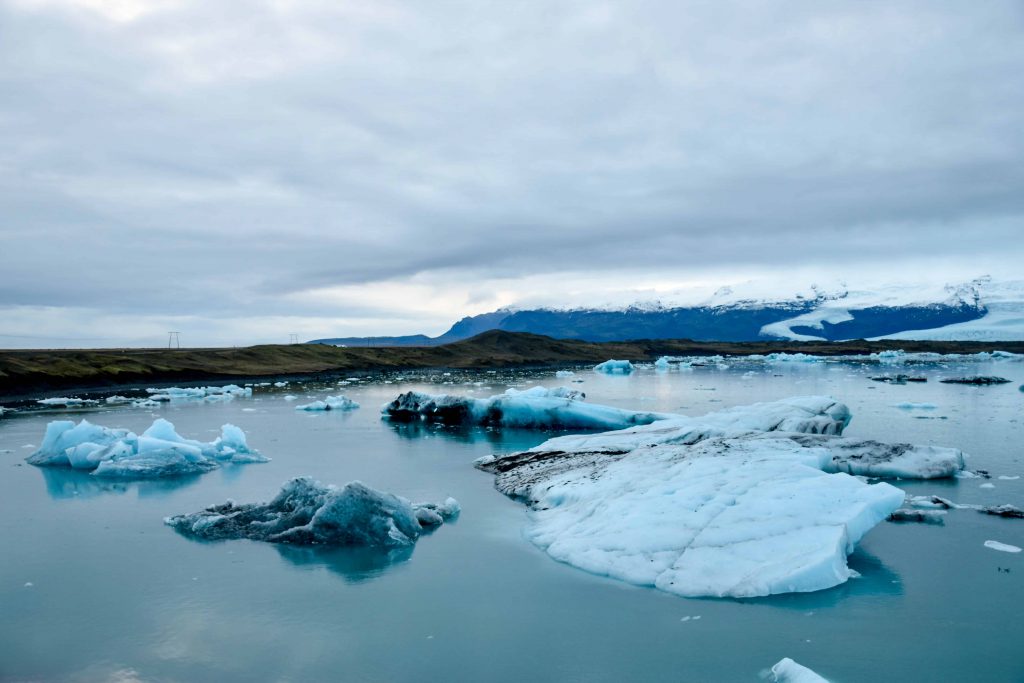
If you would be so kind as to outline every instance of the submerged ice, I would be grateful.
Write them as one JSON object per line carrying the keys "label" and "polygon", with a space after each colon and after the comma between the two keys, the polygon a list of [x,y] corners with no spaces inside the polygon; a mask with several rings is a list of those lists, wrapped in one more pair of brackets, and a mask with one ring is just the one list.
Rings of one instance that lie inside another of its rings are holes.
{"label": "submerged ice", "polygon": [[223,463],[267,462],[267,458],[249,448],[243,430],[231,424],[223,424],[220,437],[209,443],[184,438],[176,432],[173,424],[164,419],[158,419],[140,436],[126,429],[108,428],[83,420],[77,424],[70,420],[52,421],[47,427],[42,444],[26,461],[36,466],[62,466],[91,471],[95,476],[121,478],[158,477],[200,473],[215,469]]}
{"label": "submerged ice", "polygon": [[401,395],[381,408],[383,417],[397,421],[422,421],[451,425],[476,425],[511,428],[605,430],[645,424],[672,417],[670,414],[632,411],[606,406],[586,403],[584,393],[564,387],[546,388],[540,386],[521,391],[510,389],[503,394],[486,398],[449,395],[434,395],[411,391]]}
{"label": "submerged ice", "polygon": [[819,590],[840,584],[852,576],[845,559],[864,534],[903,505],[904,492],[886,483],[869,484],[854,475],[919,477],[952,476],[962,464],[962,452],[925,446],[892,445],[840,436],[851,417],[847,407],[827,397],[802,397],[726,410],[696,418],[678,416],[648,425],[606,433],[557,437],[529,451],[481,459],[477,466],[496,475],[495,485],[504,494],[525,501],[531,510],[527,537],[554,558],[591,572],[685,596],[748,597]]}
{"label": "submerged ice", "polygon": [[352,482],[342,487],[325,486],[307,476],[287,481],[276,497],[270,502],[238,505],[230,501],[207,508],[200,512],[165,518],[165,523],[186,535],[206,540],[247,539],[276,543],[310,545],[400,547],[412,545],[424,531],[431,530],[456,517],[461,510],[457,501],[449,497],[442,503],[414,504],[399,496],[378,491],[360,482]]}

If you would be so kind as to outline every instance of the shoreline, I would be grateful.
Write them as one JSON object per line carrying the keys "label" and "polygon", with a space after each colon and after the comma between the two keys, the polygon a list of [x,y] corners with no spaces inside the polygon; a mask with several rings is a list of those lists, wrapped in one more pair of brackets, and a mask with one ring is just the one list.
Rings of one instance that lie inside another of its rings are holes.
{"label": "shoreline", "polygon": [[697,342],[677,339],[600,342],[555,339],[534,334],[491,331],[463,341],[432,347],[337,347],[319,344],[273,345],[231,348],[169,349],[0,350],[0,401],[9,402],[32,399],[59,391],[95,393],[137,389],[188,382],[235,383],[315,378],[324,375],[441,369],[555,368],[583,364],[596,364],[612,358],[649,363],[661,356],[743,356],[786,352],[823,356],[864,355],[889,350],[951,354],[967,354],[1000,350],[1024,354],[1024,341],[990,342],[956,341],[877,341],[813,342],[764,341],[752,342]]}

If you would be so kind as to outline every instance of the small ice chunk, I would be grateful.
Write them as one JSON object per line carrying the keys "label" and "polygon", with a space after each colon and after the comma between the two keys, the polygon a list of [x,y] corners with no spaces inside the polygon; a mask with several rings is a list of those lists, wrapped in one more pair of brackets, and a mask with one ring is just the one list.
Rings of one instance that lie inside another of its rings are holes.
{"label": "small ice chunk", "polygon": [[634,367],[630,361],[626,360],[617,360],[611,359],[594,366],[593,370],[598,373],[611,374],[629,374],[633,372]]}
{"label": "small ice chunk", "polygon": [[1018,553],[1022,551],[1020,547],[991,540],[987,540],[983,543],[985,547],[998,551],[1010,553]]}
{"label": "small ice chunk", "polygon": [[901,402],[892,406],[902,410],[933,410],[937,409],[937,405],[930,403]]}
{"label": "small ice chunk", "polygon": [[910,522],[941,525],[944,524],[944,517],[948,512],[945,510],[926,510],[901,508],[892,512],[888,517],[888,521],[895,522]]}
{"label": "small ice chunk", "polygon": [[296,406],[294,409],[304,411],[342,411],[353,410],[359,408],[359,404],[351,399],[343,395],[336,396],[327,396],[324,400],[320,400],[309,403]]}
{"label": "small ice chunk", "polygon": [[771,678],[769,679],[775,683],[828,683],[827,680],[810,669],[799,664],[789,658],[784,658],[774,665],[771,669],[770,674]]}
{"label": "small ice chunk", "polygon": [[1003,505],[980,507],[980,511],[990,515],[1012,518],[1024,519],[1024,510],[1013,505],[1007,504],[1003,504]]}
{"label": "small ice chunk", "polygon": [[575,372],[568,370],[560,370],[555,372],[555,378],[566,378],[574,376]]}

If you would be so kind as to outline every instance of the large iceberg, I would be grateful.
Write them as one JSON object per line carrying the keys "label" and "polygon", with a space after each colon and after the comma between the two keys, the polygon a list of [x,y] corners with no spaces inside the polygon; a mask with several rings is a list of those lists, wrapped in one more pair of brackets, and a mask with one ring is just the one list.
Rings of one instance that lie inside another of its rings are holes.
{"label": "large iceberg", "polygon": [[93,475],[101,477],[124,478],[158,477],[200,473],[215,469],[223,463],[242,463],[267,462],[267,458],[249,448],[243,430],[231,424],[223,424],[220,438],[208,443],[184,438],[177,434],[173,424],[164,419],[157,419],[141,436],[124,429],[111,429],[83,420],[76,425],[73,421],[52,421],[47,427],[42,444],[26,461],[36,466],[61,466],[93,471]]}
{"label": "large iceberg", "polygon": [[422,421],[451,425],[477,425],[509,428],[604,430],[647,424],[674,416],[670,414],[632,411],[606,406],[586,403],[584,393],[564,387],[546,388],[537,386],[523,391],[509,389],[505,393],[487,398],[447,395],[434,395],[411,391],[400,395],[382,408],[382,417],[396,421]]}
{"label": "large iceberg", "polygon": [[200,512],[165,518],[165,523],[186,535],[207,540],[237,539],[242,538],[277,543],[308,545],[333,545],[387,547],[411,546],[423,532],[437,527],[458,515],[460,508],[456,500],[450,497],[442,504],[413,504],[401,497],[378,491],[359,482],[352,482],[343,487],[325,486],[305,476],[286,482],[276,497],[270,502],[238,505],[230,501],[220,505],[211,506]]}
{"label": "large iceberg", "polygon": [[591,572],[685,596],[747,597],[818,590],[838,585],[852,576],[845,559],[862,536],[903,504],[904,492],[886,483],[869,484],[855,476],[950,476],[961,466],[963,454],[954,449],[885,444],[840,436],[851,417],[845,406],[827,397],[804,397],[729,409],[697,418],[679,416],[649,425],[594,435],[556,437],[528,451],[480,459],[477,466],[496,475],[495,485],[501,492],[525,502],[530,509],[527,537],[554,558]]}

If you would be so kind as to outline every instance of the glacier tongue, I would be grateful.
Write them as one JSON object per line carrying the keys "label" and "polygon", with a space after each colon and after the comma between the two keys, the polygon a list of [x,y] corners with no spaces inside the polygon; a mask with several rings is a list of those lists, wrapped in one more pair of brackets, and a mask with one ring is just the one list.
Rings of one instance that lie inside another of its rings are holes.
{"label": "glacier tongue", "polygon": [[746,597],[818,590],[838,585],[852,576],[845,559],[862,536],[904,503],[904,492],[885,483],[868,484],[852,475],[920,477],[949,476],[962,466],[962,454],[954,449],[888,444],[839,437],[851,417],[845,406],[827,397],[803,397],[721,411],[699,418],[678,417],[643,426],[595,435],[556,437],[529,451],[480,459],[478,467],[496,474],[495,485],[502,493],[525,501],[530,508],[526,537],[556,559],[591,572],[685,596]]}

